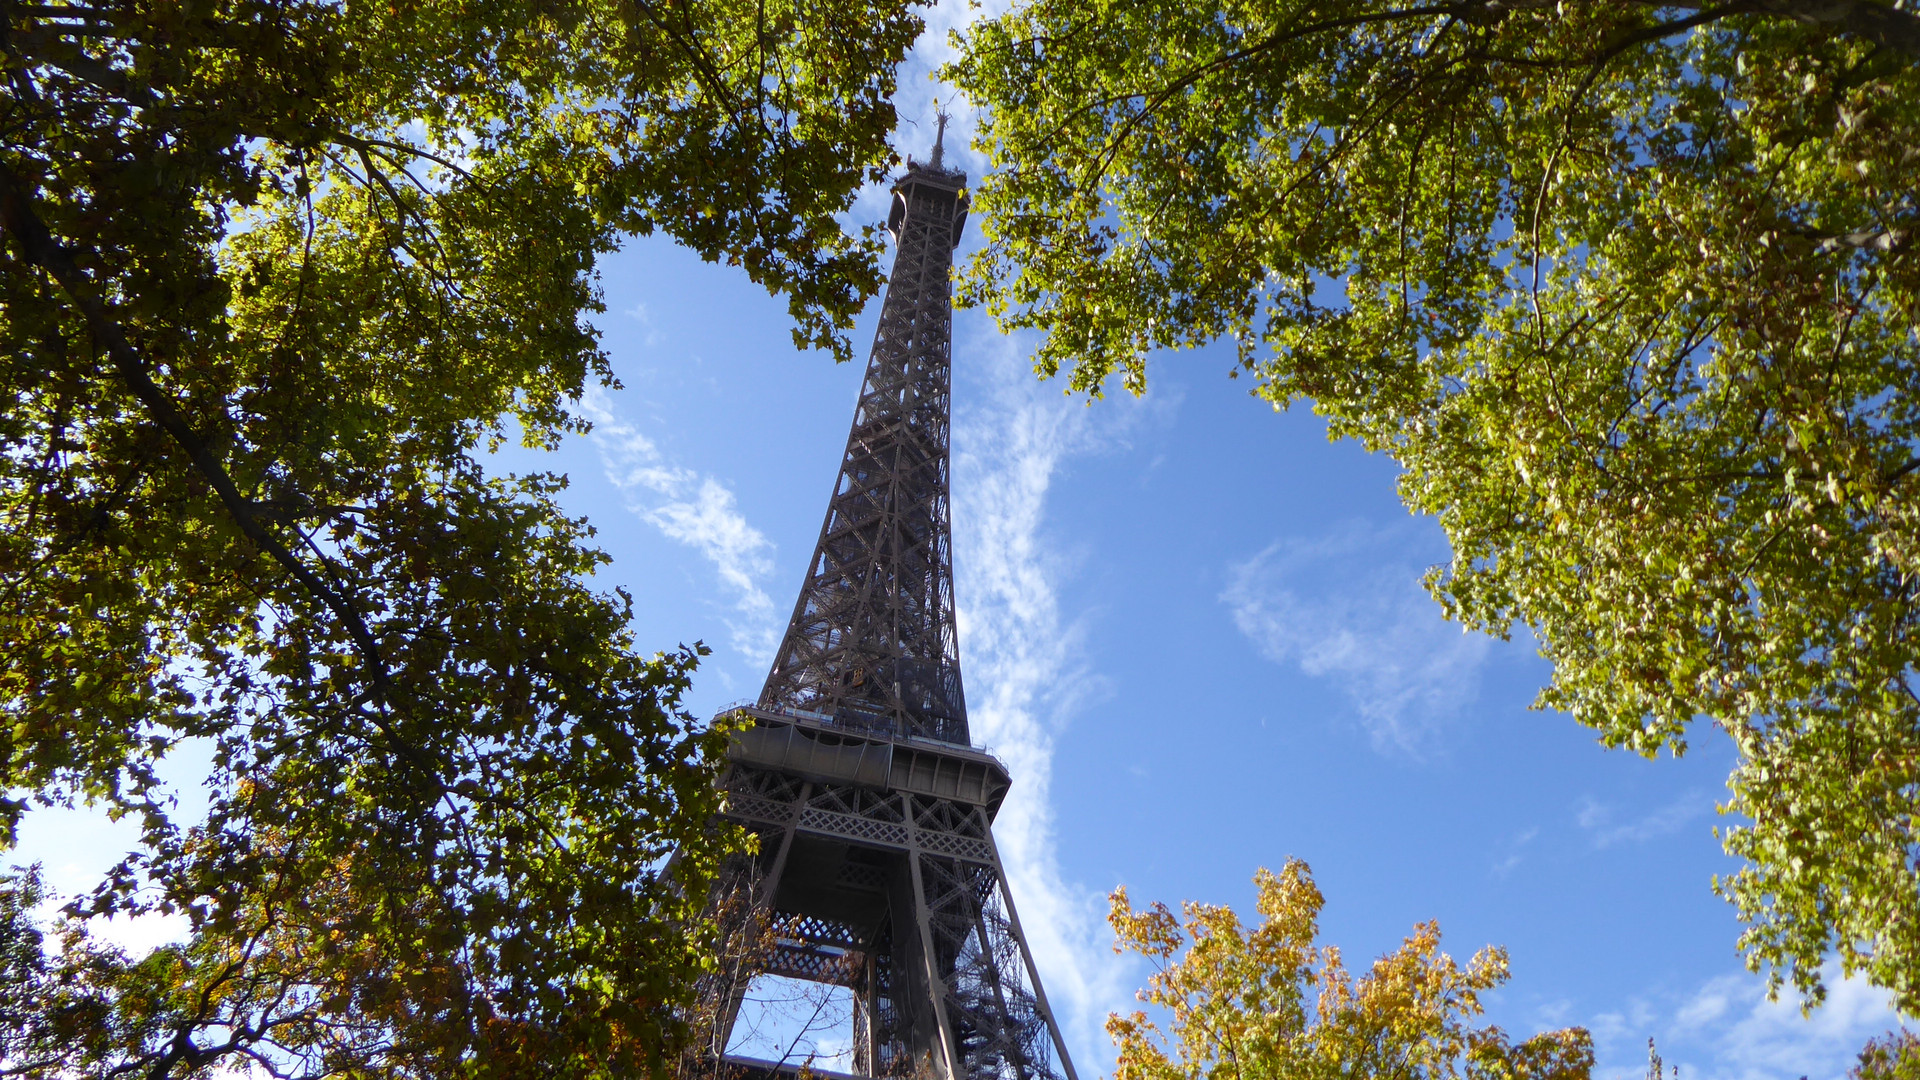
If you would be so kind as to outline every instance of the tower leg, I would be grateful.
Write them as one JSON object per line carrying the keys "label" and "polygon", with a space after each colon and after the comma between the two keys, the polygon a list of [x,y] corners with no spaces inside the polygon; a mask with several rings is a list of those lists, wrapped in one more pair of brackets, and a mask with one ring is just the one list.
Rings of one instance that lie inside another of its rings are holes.
{"label": "tower leg", "polygon": [[932,1005],[938,1038],[938,1054],[934,1063],[949,1080],[958,1080],[963,1074],[957,1069],[958,1055],[957,1042],[948,1010],[946,981],[941,974],[942,958],[936,950],[932,926],[933,918],[926,891],[921,854],[915,850],[907,855],[912,879],[915,922],[922,952],[922,965]]}
{"label": "tower leg", "polygon": [[[730,783],[730,814],[762,831],[764,848],[732,883],[733,907],[760,921],[762,941],[777,931],[770,957],[754,971],[844,986],[854,994],[852,1071],[873,1077],[912,1077],[916,1080],[1075,1080],[1060,1029],[1039,986],[1038,973],[1011,900],[985,805],[938,795],[833,783],[745,768]],[[723,984],[715,1052],[724,1049],[745,995],[745,977]],[[757,1080],[780,1080],[796,1063],[757,1062],[743,1057],[727,1059]],[[830,748],[842,745],[822,738],[816,745]],[[929,783],[908,772],[907,782]]]}
{"label": "tower leg", "polygon": [[918,853],[915,859],[922,872],[924,904],[942,979],[939,994],[960,1071],[955,1080],[1059,1080],[1073,1077],[1058,1026],[1046,1002],[1035,993],[1038,981],[1028,944],[1003,900],[1007,892],[1003,871],[989,849],[982,860]]}
{"label": "tower leg", "polygon": [[994,866],[1001,898],[1041,1016],[1044,1020],[1067,1080],[1078,1080],[1074,1069],[1056,1018],[1048,1001],[1032,955],[1031,949],[1022,929],[996,843],[993,847]]}
{"label": "tower leg", "polygon": [[863,960],[859,985],[854,989],[851,1031],[853,1073],[871,1076],[876,1075],[875,1028],[877,1020],[875,1002],[877,996],[875,950],[870,949]]}
{"label": "tower leg", "polygon": [[719,981],[705,996],[714,1016],[709,1048],[715,1059],[724,1055],[752,980],[764,963],[766,920],[772,917],[774,900],[795,839],[800,812],[813,786],[802,784],[770,861],[764,850],[756,855],[739,857],[723,878],[718,906],[724,920],[734,925],[722,925],[723,941],[734,948],[723,950],[740,955],[723,955]]}

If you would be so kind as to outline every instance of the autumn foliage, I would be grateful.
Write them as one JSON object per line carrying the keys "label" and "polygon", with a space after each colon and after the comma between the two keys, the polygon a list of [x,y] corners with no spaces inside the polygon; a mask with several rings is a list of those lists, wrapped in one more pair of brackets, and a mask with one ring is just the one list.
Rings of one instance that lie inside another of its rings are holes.
{"label": "autumn foliage", "polygon": [[1594,1064],[1590,1036],[1579,1027],[1544,1033],[1515,1044],[1500,1028],[1473,1022],[1482,1012],[1481,996],[1508,979],[1508,957],[1501,947],[1484,947],[1464,967],[1440,949],[1440,927],[1431,921],[1417,925],[1398,950],[1376,960],[1364,974],[1348,971],[1336,946],[1318,944],[1318,920],[1324,901],[1305,863],[1290,859],[1278,875],[1263,869],[1256,876],[1258,924],[1248,927],[1231,908],[1187,902],[1178,917],[1161,903],[1136,911],[1123,888],[1112,894],[1110,920],[1118,938],[1116,949],[1146,956],[1156,970],[1140,997],[1164,1022],[1144,1012],[1109,1017],[1108,1030],[1120,1048],[1114,1080],[1303,1080],[1339,1077],[1402,1077],[1411,1080],[1586,1080]]}

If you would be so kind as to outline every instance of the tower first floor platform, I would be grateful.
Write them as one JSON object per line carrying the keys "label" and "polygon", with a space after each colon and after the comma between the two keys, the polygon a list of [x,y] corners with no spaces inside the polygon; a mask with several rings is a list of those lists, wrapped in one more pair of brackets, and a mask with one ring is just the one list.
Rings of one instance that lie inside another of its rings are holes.
{"label": "tower first floor platform", "polygon": [[[776,940],[767,973],[848,987],[854,998],[853,1073],[868,1076],[927,1076],[974,1080],[1076,1080],[1017,917],[990,827],[1008,787],[1007,770],[990,754],[964,746],[854,729],[803,711],[745,707],[753,725],[737,734],[726,779],[727,817],[760,835],[759,854],[736,861],[723,888],[751,896],[756,909],[771,916]],[[732,1064],[751,1073],[778,1067],[742,1059]],[[741,1004],[737,995],[724,1005],[727,1028]]]}

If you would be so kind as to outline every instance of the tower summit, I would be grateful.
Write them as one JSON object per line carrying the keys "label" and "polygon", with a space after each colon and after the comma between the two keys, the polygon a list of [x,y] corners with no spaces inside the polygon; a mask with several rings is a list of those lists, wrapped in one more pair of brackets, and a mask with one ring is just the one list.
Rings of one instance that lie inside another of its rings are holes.
{"label": "tower summit", "polygon": [[[954,614],[950,524],[951,262],[967,216],[966,175],[944,166],[945,113],[930,162],[909,164],[895,185],[888,224],[897,252],[839,474],[794,612],[757,703],[742,709],[753,724],[736,738],[725,780],[728,817],[760,835],[759,854],[736,861],[722,886],[772,918],[778,942],[769,973],[848,987],[854,1000],[853,1073],[866,1076],[924,1076],[934,1080],[1077,1080],[1019,923],[990,828],[1011,780],[1001,762],[970,744]],[[748,1074],[793,1073],[793,1065],[729,1058]],[[718,1038],[724,1043],[740,1004],[737,994],[723,1008]]]}

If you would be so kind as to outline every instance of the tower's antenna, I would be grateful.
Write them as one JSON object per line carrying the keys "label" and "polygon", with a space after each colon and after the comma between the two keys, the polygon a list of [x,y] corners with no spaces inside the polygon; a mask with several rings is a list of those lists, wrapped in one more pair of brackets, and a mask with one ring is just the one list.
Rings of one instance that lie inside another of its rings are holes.
{"label": "tower's antenna", "polygon": [[937,131],[936,144],[933,149],[930,164],[932,169],[941,169],[943,165],[943,153],[944,133],[948,122],[951,118],[950,114],[940,109],[936,99],[936,111]]}

